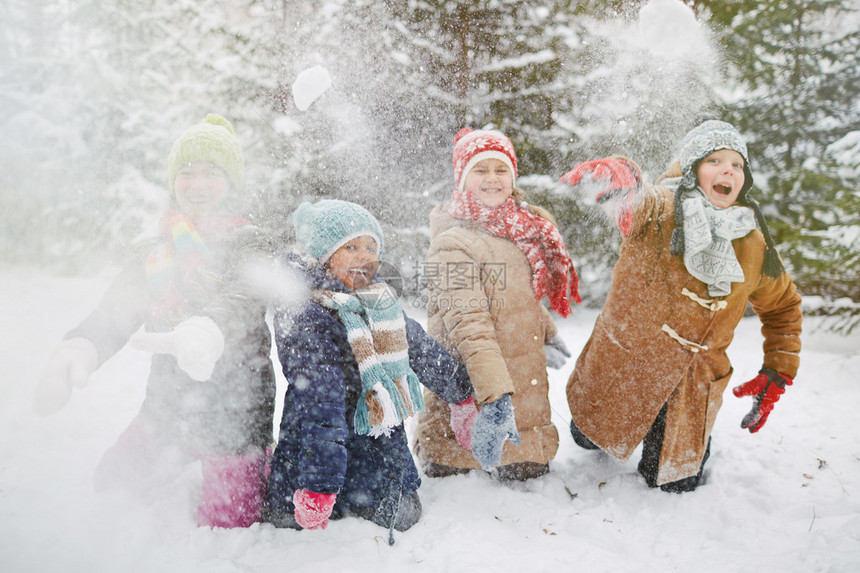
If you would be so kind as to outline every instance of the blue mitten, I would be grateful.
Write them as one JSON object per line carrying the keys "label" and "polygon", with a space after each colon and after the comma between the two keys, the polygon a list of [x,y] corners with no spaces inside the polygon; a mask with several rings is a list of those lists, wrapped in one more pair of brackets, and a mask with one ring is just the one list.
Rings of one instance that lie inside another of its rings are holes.
{"label": "blue mitten", "polygon": [[487,470],[500,464],[504,442],[509,439],[513,445],[520,445],[520,439],[516,426],[510,394],[506,394],[497,400],[483,405],[472,427],[472,452],[475,459],[481,464],[482,468]]}

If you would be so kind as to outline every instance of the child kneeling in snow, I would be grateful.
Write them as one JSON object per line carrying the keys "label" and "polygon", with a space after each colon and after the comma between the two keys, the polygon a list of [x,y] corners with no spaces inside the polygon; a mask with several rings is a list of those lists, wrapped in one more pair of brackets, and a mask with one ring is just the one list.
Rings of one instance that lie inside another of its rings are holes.
{"label": "child kneeling in snow", "polygon": [[[288,261],[303,272],[311,290],[310,299],[298,310],[276,309],[275,328],[278,353],[288,384],[278,442],[272,461],[265,519],[279,527],[315,529],[325,528],[329,520],[349,515],[360,516],[386,528],[404,531],[416,523],[422,514],[417,490],[420,480],[409,449],[403,421],[424,407],[419,380],[448,403],[463,403],[471,397],[472,389],[466,370],[423,330],[417,322],[406,317],[391,286],[375,277],[383,244],[382,227],[364,207],[346,201],[325,200],[300,205],[293,217],[300,256],[292,256]],[[452,418],[451,423],[462,443],[468,442],[472,419]]]}
{"label": "child kneeling in snow", "polygon": [[429,395],[426,412],[419,415],[415,450],[427,477],[444,477],[483,468],[504,481],[523,481],[545,475],[558,447],[558,432],[551,419],[547,366],[559,368],[570,354],[542,300],[546,296],[552,310],[565,317],[571,314],[571,300],[578,302],[578,279],[560,233],[549,212],[525,203],[523,192],[516,187],[517,160],[511,140],[498,131],[465,129],[456,134],[453,150],[454,190],[449,200],[436,207],[430,215],[431,244],[427,256],[428,270],[438,269],[428,281],[428,332],[466,365],[475,390],[476,405],[470,405],[472,415],[478,415],[477,434],[484,425],[479,420],[490,419],[508,430],[487,448],[477,442],[472,449],[460,447],[447,427],[448,415],[462,415],[464,408],[453,408]]}
{"label": "child kneeling in snow", "polygon": [[566,387],[572,419],[571,429],[575,442],[588,449],[600,448],[619,460],[627,459],[641,441],[644,447],[638,469],[650,486],[673,492],[691,491],[698,486],[709,451],[711,431],[732,371],[726,350],[749,301],[762,322],[764,361],[758,376],[733,390],[736,396],[754,396],[754,405],[740,425],[754,433],[762,428],[778,398],[791,383],[800,362],[801,298],[783,267],[757,203],[747,195],[753,184],[745,141],[732,125],[711,119],[691,130],[683,139],[678,159],[654,186],[642,184],[640,169],[626,158],[612,157],[582,163],[561,179],[605,209],[616,221],[624,238],[607,300]]}
{"label": "child kneeling in snow", "polygon": [[[168,183],[174,205],[162,215],[157,243],[130,262],[109,287],[99,304],[83,322],[68,333],[51,358],[37,390],[34,406],[41,413],[55,412],[69,400],[73,386],[83,386],[94,371],[131,339],[132,344],[154,352],[145,398],[138,414],[100,461],[95,474],[96,490],[121,487],[141,494],[178,475],[190,461],[202,460],[203,485],[197,517],[200,526],[246,527],[260,520],[265,489],[265,451],[271,442],[275,392],[274,370],[269,356],[272,337],[265,321],[266,303],[241,276],[240,267],[250,254],[262,255],[264,245],[259,230],[232,208],[244,176],[243,152],[229,121],[212,113],[204,121],[186,130],[174,143],[168,159]],[[134,334],[143,324],[147,332]]]}

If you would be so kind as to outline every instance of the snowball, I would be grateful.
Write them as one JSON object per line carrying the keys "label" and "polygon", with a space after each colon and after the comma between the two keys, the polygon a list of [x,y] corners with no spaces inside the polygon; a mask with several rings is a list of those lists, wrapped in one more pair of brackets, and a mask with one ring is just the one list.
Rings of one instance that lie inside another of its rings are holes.
{"label": "snowball", "polygon": [[703,40],[703,32],[692,10],[680,0],[651,0],[640,10],[638,24],[639,29],[638,39],[644,48],[656,57],[669,61],[681,58],[690,57],[692,51],[700,48],[707,43]]}
{"label": "snowball", "polygon": [[293,97],[296,107],[301,111],[306,111],[310,105],[331,87],[332,81],[328,71],[320,66],[314,66],[303,71],[298,75],[292,86]]}

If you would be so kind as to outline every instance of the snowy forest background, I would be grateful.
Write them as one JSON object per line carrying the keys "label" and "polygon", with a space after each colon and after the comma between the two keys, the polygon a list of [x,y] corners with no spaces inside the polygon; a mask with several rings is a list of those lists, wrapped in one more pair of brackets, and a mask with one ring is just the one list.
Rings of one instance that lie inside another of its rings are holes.
{"label": "snowy forest background", "polygon": [[[496,127],[512,137],[520,160],[520,187],[556,214],[581,274],[585,303],[598,308],[606,292],[617,246],[615,234],[564,193],[557,178],[580,161],[618,152],[634,158],[652,181],[668,163],[678,139],[702,113],[736,123],[748,137],[757,191],[783,256],[811,312],[827,313],[831,329],[847,332],[860,322],[860,4],[857,0],[705,1],[435,0],[3,0],[0,11],[0,262],[48,268],[62,274],[94,273],[118,263],[140,236],[153,232],[159,213],[167,206],[166,155],[174,138],[212,111],[231,119],[245,148],[248,175],[245,210],[284,243],[290,240],[287,218],[300,201],[326,197],[354,200],[370,208],[386,224],[389,261],[408,273],[424,259],[429,210],[450,193],[452,136],[462,127]],[[334,85],[305,112],[294,106],[290,87],[300,71],[320,65],[331,74]],[[668,10],[690,21],[683,33],[662,27]]]}

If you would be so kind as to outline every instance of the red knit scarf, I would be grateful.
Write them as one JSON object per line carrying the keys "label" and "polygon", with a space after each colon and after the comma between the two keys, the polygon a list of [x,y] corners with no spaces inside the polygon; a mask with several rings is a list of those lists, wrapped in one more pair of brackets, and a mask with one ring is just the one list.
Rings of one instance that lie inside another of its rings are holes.
{"label": "red knit scarf", "polygon": [[532,287],[536,298],[540,301],[545,294],[548,298],[552,309],[563,317],[571,315],[571,299],[577,303],[582,302],[578,290],[578,277],[559,230],[551,222],[523,207],[517,206],[512,196],[496,208],[488,207],[479,201],[471,190],[453,192],[449,212],[454,218],[473,222],[479,225],[492,235],[509,239],[525,254],[533,271]]}
{"label": "red knit scarf", "polygon": [[223,282],[223,275],[207,245],[221,241],[231,229],[251,223],[246,219],[236,214],[221,214],[211,215],[201,221],[194,223],[179,211],[170,208],[162,215],[159,225],[160,241],[149,254],[146,264],[146,276],[152,299],[151,316],[155,320],[171,327],[188,317],[195,302],[205,301],[218,291]]}

